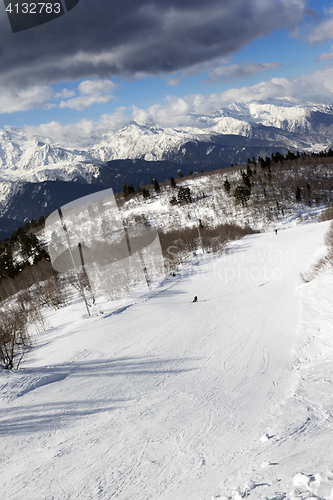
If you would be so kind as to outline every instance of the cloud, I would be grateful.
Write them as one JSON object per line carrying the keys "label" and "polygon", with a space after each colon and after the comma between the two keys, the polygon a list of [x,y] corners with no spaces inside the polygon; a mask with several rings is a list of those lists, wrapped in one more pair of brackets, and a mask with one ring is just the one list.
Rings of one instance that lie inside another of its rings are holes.
{"label": "cloud", "polygon": [[[167,97],[163,103],[152,106],[146,109],[132,108],[132,119],[141,124],[150,123],[162,126],[172,127],[183,126],[198,126],[198,117],[212,113],[232,103],[244,103],[252,101],[268,101],[281,98],[292,98],[299,101],[308,102],[306,101],[331,104],[333,99],[333,66],[328,66],[309,75],[301,75],[293,79],[281,78],[273,78],[267,81],[263,81],[254,85],[240,88],[233,88],[220,93],[214,93],[208,96],[198,95],[191,95],[180,98],[172,96]],[[204,122],[200,122],[199,126],[206,126]]]}
{"label": "cloud", "polygon": [[324,43],[328,41],[333,39],[333,18],[331,18],[321,23],[310,30],[307,36],[308,41],[311,43]]}
{"label": "cloud", "polygon": [[[102,115],[98,122],[85,119],[73,124],[65,125],[55,122],[41,125],[37,127],[28,126],[24,128],[29,133],[44,137],[50,137],[55,141],[67,147],[70,141],[83,143],[91,133],[102,135],[104,133],[117,130],[134,120],[139,124],[149,124],[163,127],[194,126],[203,129],[212,125],[208,115],[213,115],[219,110],[235,102],[242,103],[253,101],[275,102],[285,98],[292,98],[297,101],[332,104],[333,88],[333,67],[329,66],[310,75],[302,75],[294,79],[276,78],[261,82],[255,85],[204,96],[199,94],[182,97],[167,96],[162,103],[156,104],[145,109],[141,109],[135,106],[130,109],[120,108],[110,115]],[[206,119],[202,120],[204,114]]]}
{"label": "cloud", "polygon": [[85,80],[79,84],[78,90],[80,95],[67,100],[68,101],[61,101],[59,105],[60,108],[66,108],[75,109],[81,111],[85,108],[94,104],[105,103],[114,97],[109,93],[116,88],[116,84],[115,84],[109,80]]}
{"label": "cloud", "polygon": [[183,78],[184,77],[179,77],[177,78],[171,78],[167,79],[166,84],[172,86],[176,86],[182,82]]}
{"label": "cloud", "polygon": [[326,15],[324,18],[324,20],[315,26],[308,27],[305,33],[306,39],[311,43],[324,43],[328,41],[333,39],[333,19],[332,15],[333,13],[333,9],[325,10]]}
{"label": "cloud", "polygon": [[60,99],[64,98],[67,99],[76,95],[75,91],[73,90],[69,90],[65,88],[62,88],[60,92],[56,92],[54,95],[55,100],[56,99]]}
{"label": "cloud", "polygon": [[48,86],[40,86],[36,85],[26,89],[14,89],[16,88],[1,89],[0,94],[0,113],[11,113],[19,111],[25,111],[37,107],[51,107],[47,103],[53,94],[52,88]]}
{"label": "cloud", "polygon": [[208,71],[208,79],[203,83],[213,84],[217,83],[234,81],[242,79],[250,78],[258,73],[272,69],[282,65],[279,63],[262,63],[264,64],[249,62],[243,64],[239,64],[219,65],[214,67]]}
{"label": "cloud", "polygon": [[[92,2],[80,2],[71,12],[45,25],[12,35],[7,17],[0,17],[0,88],[28,88],[38,85],[51,85],[57,82],[97,78],[102,80],[109,79],[115,75],[132,78],[147,74],[167,75],[173,72],[187,70],[199,64],[225,57],[239,50],[251,41],[282,27],[291,28],[302,20],[305,9],[304,0],[214,0],[163,0],[156,2],[145,0],[124,0],[120,2],[99,0]],[[71,104],[81,106],[78,100]],[[101,93],[100,98],[105,99],[105,95]]]}
{"label": "cloud", "polygon": [[86,138],[88,141],[88,146],[91,146],[91,142],[90,138],[91,134],[96,134],[101,136],[108,131],[114,131],[119,129],[124,126],[128,125],[133,118],[129,116],[127,110],[123,107],[119,108],[113,113],[109,115],[102,115],[99,121],[97,122],[85,118],[75,123],[65,124],[55,121],[37,126],[25,125],[24,130],[29,134],[36,135],[41,138],[47,143],[50,137],[51,141],[67,147],[71,144],[75,146],[79,143],[83,144]]}
{"label": "cloud", "polygon": [[208,84],[213,84],[234,81],[249,78],[261,72],[266,71],[281,66],[281,63],[258,63],[247,61],[241,64],[229,64],[233,60],[230,58],[219,58],[215,60],[197,64],[188,69],[181,72],[181,74],[170,75],[166,82],[168,85],[177,86],[183,79],[185,77],[204,72],[208,74],[208,79],[202,82]]}
{"label": "cloud", "polygon": [[1,89],[0,94],[0,113],[4,114],[20,111],[26,111],[33,108],[40,108],[49,109],[57,107],[75,109],[80,111],[89,106],[95,104],[108,102],[114,96],[110,93],[117,88],[116,84],[109,80],[96,80],[85,80],[78,85],[77,91],[64,88],[60,92],[56,92],[51,86],[43,85],[36,85],[27,89],[18,89],[14,87],[7,89]]}
{"label": "cloud", "polygon": [[279,98],[292,98],[299,101],[305,102],[332,103],[333,97],[333,67],[329,66],[308,75],[301,75],[293,79],[281,78],[273,78],[248,87],[235,88],[219,93],[214,93],[208,96],[192,95],[180,98],[171,96],[167,97],[163,104],[157,104],[146,109],[133,108],[131,117],[139,123],[148,122],[163,126],[192,125],[196,122],[198,116],[210,114],[223,107],[236,102],[243,103],[254,101],[267,101]]}
{"label": "cloud", "polygon": [[331,48],[332,52],[328,53],[324,53],[319,56],[314,60],[317,62],[319,62],[325,60],[333,60],[333,45],[331,45]]}

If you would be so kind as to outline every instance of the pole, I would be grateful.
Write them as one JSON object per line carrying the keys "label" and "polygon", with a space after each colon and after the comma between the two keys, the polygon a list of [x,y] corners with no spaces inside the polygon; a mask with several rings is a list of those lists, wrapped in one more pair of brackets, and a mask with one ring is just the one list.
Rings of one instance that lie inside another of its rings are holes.
{"label": "pole", "polygon": [[73,264],[74,270],[75,273],[78,281],[82,296],[84,300],[88,314],[90,317],[90,313],[87,301],[84,292],[75,263],[71,249],[67,230],[66,224],[64,223],[63,216],[61,209],[59,207],[58,211],[59,215],[65,235],[70,255]]}
{"label": "pole", "polygon": [[[150,282],[146,266],[145,265],[141,250],[139,250],[138,253],[143,271],[144,273],[148,288],[150,286]],[[123,222],[123,228],[124,226],[126,240],[128,248],[129,253],[130,257],[132,254],[129,236],[128,233],[127,228]]]}

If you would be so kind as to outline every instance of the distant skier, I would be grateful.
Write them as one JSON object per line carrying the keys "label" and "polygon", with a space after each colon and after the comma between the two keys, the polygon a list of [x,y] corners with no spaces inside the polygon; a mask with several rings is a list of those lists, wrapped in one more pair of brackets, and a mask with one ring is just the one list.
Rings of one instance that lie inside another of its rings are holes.
{"label": "distant skier", "polygon": [[197,302],[198,300],[197,296],[194,296],[192,303],[193,302]]}
{"label": "distant skier", "polygon": [[275,229],[275,233],[277,236],[278,231],[279,230]]}

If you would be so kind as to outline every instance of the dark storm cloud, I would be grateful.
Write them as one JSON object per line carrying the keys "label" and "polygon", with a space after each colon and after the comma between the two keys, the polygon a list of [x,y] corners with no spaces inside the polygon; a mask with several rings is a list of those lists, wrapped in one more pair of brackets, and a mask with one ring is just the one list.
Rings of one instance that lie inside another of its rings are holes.
{"label": "dark storm cloud", "polygon": [[13,34],[1,1],[2,14],[0,22],[0,85],[20,88],[90,77],[109,78],[116,75],[136,78],[146,74],[164,74],[188,68],[197,64],[230,54],[240,49],[250,41],[281,27],[292,27],[303,19],[304,5],[302,0],[205,0],[157,0],[149,2],[145,0],[80,0],[79,4],[69,13],[51,22],[36,28]]}

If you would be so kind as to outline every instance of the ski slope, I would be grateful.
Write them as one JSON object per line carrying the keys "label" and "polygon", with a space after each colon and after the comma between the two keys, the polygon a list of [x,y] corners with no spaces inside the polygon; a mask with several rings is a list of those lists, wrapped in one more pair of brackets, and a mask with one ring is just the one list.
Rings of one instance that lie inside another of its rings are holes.
{"label": "ski slope", "polygon": [[[0,480],[7,499],[40,499],[197,500],[255,498],[280,499],[331,498],[333,457],[332,442],[333,414],[331,395],[333,349],[332,330],[333,308],[328,297],[333,291],[333,277],[326,273],[305,285],[299,277],[325,250],[323,237],[329,222],[307,224],[279,231],[249,236],[232,244],[227,254],[220,257],[195,256],[175,277],[169,277],[148,297],[103,305],[103,315],[84,318],[84,305],[78,300],[57,312],[46,311],[47,330],[36,337],[36,347],[17,373],[0,372]],[[198,295],[198,303],[191,302],[194,295]]]}

